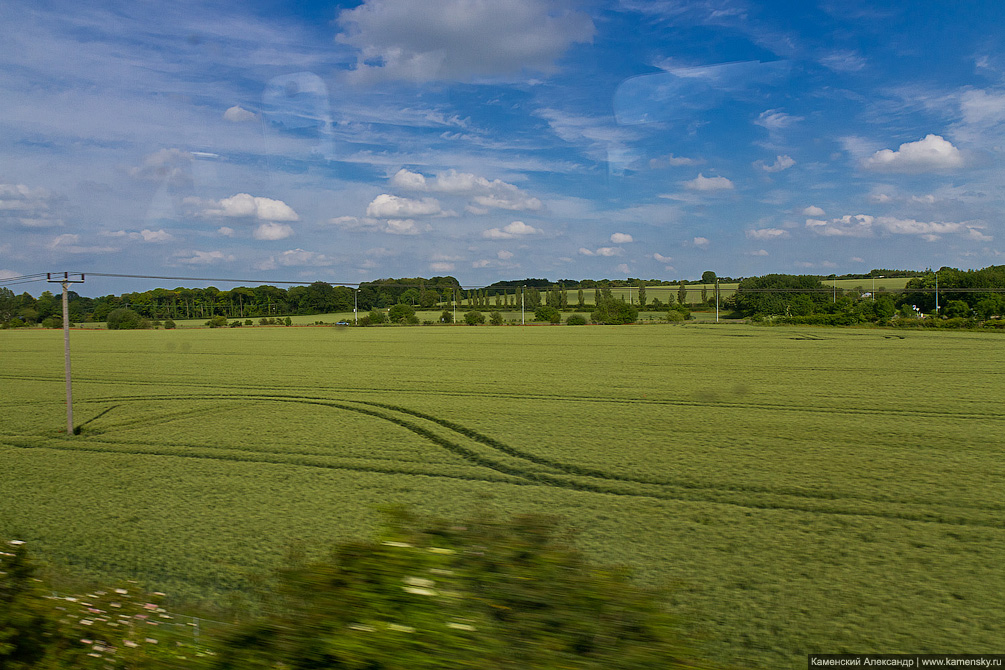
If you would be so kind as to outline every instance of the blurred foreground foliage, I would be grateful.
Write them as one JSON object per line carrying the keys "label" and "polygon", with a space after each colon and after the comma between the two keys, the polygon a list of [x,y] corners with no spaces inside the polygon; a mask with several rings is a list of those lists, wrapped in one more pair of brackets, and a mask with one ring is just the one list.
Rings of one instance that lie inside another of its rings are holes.
{"label": "blurred foreground foliage", "polygon": [[460,523],[429,520],[399,509],[388,511],[384,530],[374,542],[351,542],[337,546],[327,560],[308,560],[294,547],[265,597],[268,605],[222,633],[194,644],[191,637],[171,632],[172,616],[157,604],[162,594],[145,594],[134,585],[75,597],[54,597],[44,590],[21,542],[10,543],[0,557],[0,670],[79,668],[139,668],[286,669],[419,670],[437,668],[508,669],[562,669],[707,668],[692,661],[676,622],[667,613],[661,592],[635,586],[624,569],[589,565],[559,534],[554,519],[523,515],[509,520],[481,518]]}

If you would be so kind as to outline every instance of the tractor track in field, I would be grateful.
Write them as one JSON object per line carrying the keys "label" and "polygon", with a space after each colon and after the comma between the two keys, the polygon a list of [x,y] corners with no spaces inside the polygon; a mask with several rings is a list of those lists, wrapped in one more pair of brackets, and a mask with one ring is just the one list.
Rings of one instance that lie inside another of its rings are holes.
{"label": "tractor track in field", "polygon": [[[542,393],[519,393],[443,390],[430,389],[414,390],[395,388],[326,387],[325,391],[333,393],[414,395],[471,398],[485,398],[509,400],[552,401],[579,403],[689,407],[708,409],[731,409],[810,414],[831,414],[838,412],[845,414],[873,416],[932,418],[963,420],[1005,421],[1005,413],[990,413],[986,411],[954,412],[945,410],[908,408],[888,409],[877,407],[858,407],[842,404],[838,407],[797,405],[763,402],[747,402],[710,398],[651,399],[647,398],[612,398]],[[74,384],[101,384],[152,387],[176,386],[197,389],[211,389],[218,392],[257,394],[273,390],[275,386],[227,385],[181,381],[157,382],[149,381],[83,378],[77,377]],[[0,373],[0,379],[24,380],[63,383],[63,376],[7,375]],[[291,390],[316,391],[317,387],[286,384]],[[55,400],[48,404],[57,404],[63,402]]]}
{"label": "tractor track in field", "polygon": [[[143,451],[103,447],[86,447],[81,442],[122,445],[126,443],[84,437],[72,444],[66,439],[44,445],[30,444],[22,440],[2,440],[12,446],[27,448],[51,448],[256,462],[392,474],[401,474],[527,485],[537,485],[613,495],[723,504],[753,509],[771,509],[997,528],[1005,528],[999,513],[1005,506],[959,505],[955,507],[994,514],[994,519],[973,518],[931,510],[915,511],[908,509],[919,505],[942,506],[936,503],[818,494],[802,490],[783,490],[764,487],[719,487],[672,480],[621,476],[543,457],[511,446],[454,422],[393,404],[361,400],[340,400],[310,395],[204,394],[121,396],[86,400],[82,404],[97,404],[176,400],[277,402],[307,404],[349,411],[396,424],[475,466],[493,471],[492,478],[424,471],[420,468],[372,466],[327,462],[325,454],[224,448],[201,445],[172,446],[143,443]],[[892,504],[908,508],[902,511],[838,508],[832,505],[841,501],[852,504]],[[458,436],[489,450],[488,455],[457,441]],[[421,423],[430,423],[456,437],[449,439]],[[172,412],[161,416],[176,418],[187,413]],[[784,497],[798,501],[758,499]],[[450,464],[436,464],[448,469]]]}

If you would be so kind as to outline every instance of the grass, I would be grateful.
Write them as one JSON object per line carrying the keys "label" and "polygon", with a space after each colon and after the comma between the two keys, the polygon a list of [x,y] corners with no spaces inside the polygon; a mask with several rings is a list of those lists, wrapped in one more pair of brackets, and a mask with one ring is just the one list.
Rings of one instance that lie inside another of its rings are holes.
{"label": "grass", "polygon": [[803,668],[808,651],[998,652],[1005,637],[1005,551],[1002,378],[1005,350],[996,334],[690,324],[685,326],[557,328],[260,328],[72,333],[77,437],[64,436],[62,333],[42,330],[0,332],[0,536],[18,536],[65,570],[94,578],[134,577],[175,596],[175,609],[194,603],[237,604],[259,573],[276,564],[291,540],[312,544],[372,534],[381,504],[404,503],[433,514],[457,518],[480,510],[561,515],[592,559],[629,564],[642,582],[671,584],[671,605],[719,662],[763,668]]}

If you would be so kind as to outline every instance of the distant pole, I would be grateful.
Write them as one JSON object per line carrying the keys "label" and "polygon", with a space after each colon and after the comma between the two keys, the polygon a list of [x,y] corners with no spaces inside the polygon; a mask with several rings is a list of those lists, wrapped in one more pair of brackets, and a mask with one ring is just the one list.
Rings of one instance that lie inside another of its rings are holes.
{"label": "distant pole", "polygon": [[717,276],[715,285],[716,307],[716,323],[719,323],[719,280]]}
{"label": "distant pole", "polygon": [[47,281],[51,283],[60,283],[62,287],[62,313],[64,337],[65,376],[66,390],[67,425],[66,435],[70,436],[74,434],[73,426],[72,395],[71,365],[69,335],[68,287],[72,283],[82,283],[85,275],[81,274],[79,280],[71,280],[68,273],[64,271],[62,279],[52,280],[52,273],[47,273]]}
{"label": "distant pole", "polygon": [[525,325],[525,301],[526,285],[524,285],[521,294],[521,319],[522,325]]}
{"label": "distant pole", "polygon": [[354,325],[358,325],[358,286],[354,293]]}

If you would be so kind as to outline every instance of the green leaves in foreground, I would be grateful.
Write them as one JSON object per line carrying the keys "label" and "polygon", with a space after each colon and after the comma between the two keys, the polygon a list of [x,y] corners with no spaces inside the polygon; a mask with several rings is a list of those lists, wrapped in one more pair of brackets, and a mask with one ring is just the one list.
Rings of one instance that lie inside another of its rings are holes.
{"label": "green leaves in foreground", "polygon": [[519,517],[509,523],[482,519],[461,525],[422,521],[398,511],[378,542],[342,544],[328,561],[311,563],[295,560],[283,571],[270,614],[243,626],[225,641],[216,668],[344,668],[349,669],[504,668],[685,668],[676,631],[656,594],[634,587],[623,571],[589,567],[578,553],[557,539],[553,522],[534,517]]}

